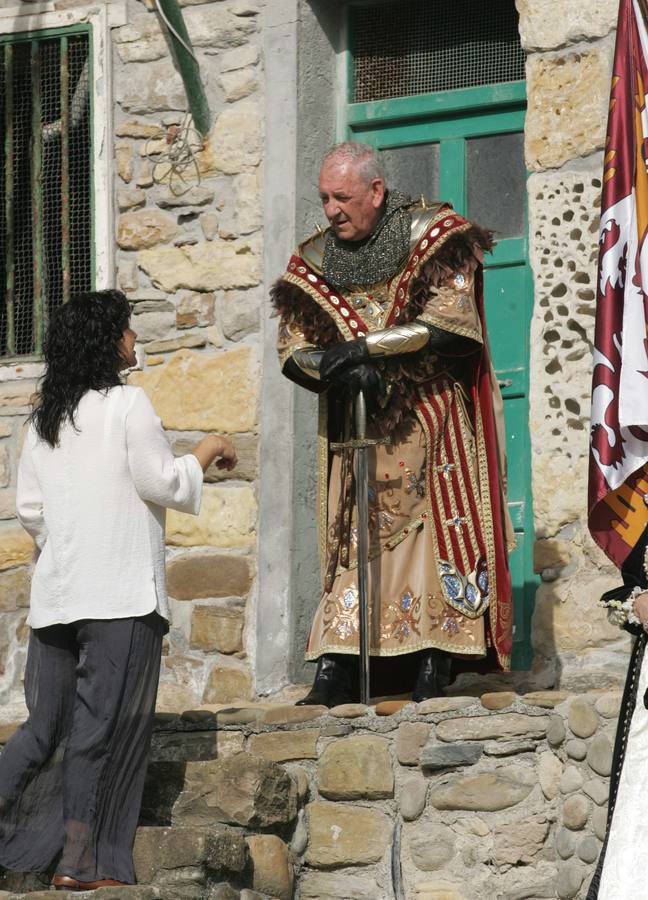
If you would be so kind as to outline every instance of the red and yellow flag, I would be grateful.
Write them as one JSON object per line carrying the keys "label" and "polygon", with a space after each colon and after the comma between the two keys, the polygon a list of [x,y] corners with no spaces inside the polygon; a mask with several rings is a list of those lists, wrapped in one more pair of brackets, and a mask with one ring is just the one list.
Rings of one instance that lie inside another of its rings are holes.
{"label": "red and yellow flag", "polygon": [[619,568],[648,525],[648,113],[646,106],[648,42],[644,0],[621,0],[619,14],[610,101],[604,171],[598,266],[596,321],[593,372],[589,491],[589,525],[593,538]]}

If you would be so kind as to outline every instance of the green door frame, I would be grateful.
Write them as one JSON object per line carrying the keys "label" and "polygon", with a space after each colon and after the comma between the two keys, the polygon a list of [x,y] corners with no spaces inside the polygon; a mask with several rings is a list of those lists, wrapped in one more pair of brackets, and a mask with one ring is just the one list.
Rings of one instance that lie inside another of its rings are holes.
{"label": "green door frame", "polygon": [[[338,129],[339,139],[357,139],[370,144],[380,150],[426,143],[439,143],[439,197],[450,201],[456,210],[465,215],[467,204],[465,143],[468,138],[523,131],[526,106],[525,81],[520,81],[359,103],[352,102],[352,56],[347,49],[341,69],[345,77],[344,102],[340,104]],[[526,460],[522,496],[508,505],[518,539],[514,569],[514,602],[515,612],[513,668],[523,671],[531,666],[530,624],[537,579],[533,572],[533,519],[531,483],[531,455],[528,422],[529,363],[529,334],[533,305],[533,285],[528,258],[528,233],[520,237],[501,239],[486,263],[486,270],[521,269],[523,273],[523,315],[525,330],[524,365],[497,371],[504,400],[526,401],[524,423],[509,437],[509,451]]]}

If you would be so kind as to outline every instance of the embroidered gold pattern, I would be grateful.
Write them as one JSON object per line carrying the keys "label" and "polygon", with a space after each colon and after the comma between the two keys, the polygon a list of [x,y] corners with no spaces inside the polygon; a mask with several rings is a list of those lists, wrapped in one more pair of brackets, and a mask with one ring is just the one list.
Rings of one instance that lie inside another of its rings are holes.
{"label": "embroidered gold pattern", "polygon": [[340,641],[347,640],[357,634],[358,630],[359,598],[357,589],[353,587],[346,587],[342,593],[334,597],[329,597],[325,604],[323,614],[323,635],[330,631],[334,633]]}
{"label": "embroidered gold pattern", "polygon": [[[462,505],[467,512],[470,510],[468,490],[471,490],[471,485],[466,485],[462,469],[458,466],[456,473]],[[466,522],[468,530],[468,536],[473,558],[479,557],[480,550],[472,518],[468,516]],[[459,445],[457,433],[452,412],[449,410],[449,434],[451,442],[454,459],[460,459]],[[466,435],[461,430],[461,425],[464,411],[460,403],[457,412],[460,425],[460,435],[464,447],[469,448],[471,442],[466,440]],[[454,392],[450,402],[457,402],[458,397],[461,397],[461,390],[459,384],[455,381]],[[473,491],[475,507],[479,510],[481,505],[479,495],[475,496],[475,491]]]}
{"label": "embroidered gold pattern", "polygon": [[427,597],[427,602],[428,614],[430,617],[431,621],[434,626],[438,626],[445,610],[445,605],[442,599],[437,595],[429,593]]}
{"label": "embroidered gold pattern", "polygon": [[444,283],[434,288],[434,292],[431,296],[431,305],[441,313],[448,314],[458,308],[463,310],[469,307],[471,298],[474,288],[474,278],[472,274],[468,275],[458,272]]}
{"label": "embroidered gold pattern", "polygon": [[[412,259],[413,266],[409,266],[406,275],[413,280],[417,277],[427,262],[451,236],[462,233],[472,227],[470,222],[463,221],[458,217],[453,221],[462,222],[444,234],[439,236],[440,229],[427,230],[431,237],[435,238],[419,256],[415,255]],[[406,282],[406,278],[395,277],[390,284],[390,303],[386,321],[391,321],[392,314],[395,310],[395,306],[399,298],[399,286],[401,282]],[[447,210],[438,213],[431,224],[438,224],[447,214]],[[446,222],[450,221],[450,226],[453,222],[446,219],[443,224],[447,227]],[[441,326],[447,330],[447,325]]]}
{"label": "embroidered gold pattern", "polygon": [[401,501],[397,501],[393,504],[384,504],[378,507],[373,511],[374,516],[370,510],[370,527],[373,531],[377,528],[379,532],[383,532],[388,531],[395,522],[395,517],[402,515],[399,511]]}
{"label": "embroidered gold pattern", "polygon": [[403,518],[404,514],[400,510],[401,502],[397,499],[391,504],[383,495],[386,491],[389,497],[393,492],[390,488],[381,488],[375,483],[369,483],[369,526],[371,532],[377,531],[382,532],[388,531],[394,524],[397,517]]}
{"label": "embroidered gold pattern", "polygon": [[311,348],[315,346],[307,341],[301,329],[295,324],[281,320],[279,325],[277,347],[280,365],[282,369],[286,361],[296,350]]}
{"label": "embroidered gold pattern", "polygon": [[455,636],[461,631],[462,617],[453,613],[446,616],[441,627],[443,631]]}
{"label": "embroidered gold pattern", "polygon": [[420,636],[421,601],[419,597],[415,597],[408,586],[401,593],[398,599],[388,606],[387,615],[392,615],[392,620],[382,627],[382,640],[397,640],[401,644],[413,634]]}
{"label": "embroidered gold pattern", "polygon": [[416,316],[418,320],[441,329],[461,336],[470,338],[480,343],[482,342],[482,336],[475,328],[467,327],[450,322],[442,316],[435,315],[433,312],[425,311]]}
{"label": "embroidered gold pattern", "polygon": [[388,293],[387,282],[369,286],[348,288],[344,293],[346,301],[353,309],[357,310],[370,331],[382,329],[386,316],[386,311],[388,303]]}
{"label": "embroidered gold pattern", "polygon": [[[449,610],[443,600],[437,596],[432,594],[428,594],[427,601],[427,609],[430,620],[433,627],[438,627],[446,634],[454,637],[460,634],[466,639],[475,644],[475,636],[472,629],[467,626],[466,618],[451,608]],[[462,648],[461,652],[471,652],[466,648]]]}
{"label": "embroidered gold pattern", "polygon": [[384,544],[386,550],[392,550],[397,546],[411,534],[414,533],[423,526],[424,522],[431,514],[431,510],[428,509],[420,516],[412,520],[404,527],[387,541]]}
{"label": "embroidered gold pattern", "polygon": [[[441,410],[438,414],[435,407],[431,402],[422,388],[419,392],[421,401],[435,424],[435,436],[433,436],[425,416],[419,414],[419,418],[426,435],[429,449],[428,456],[428,478],[434,491],[434,502],[430,505],[436,505],[437,510],[443,510],[445,504],[442,493],[440,480],[436,471],[437,466],[431,463],[437,456],[437,449],[447,426],[449,415],[448,408],[449,386],[447,381],[443,380],[439,385],[436,394]],[[441,521],[443,532],[443,537],[446,547],[451,546],[451,542],[448,523],[442,516]],[[439,559],[439,550],[435,530],[431,528],[431,532],[435,538],[435,552]],[[442,466],[449,461],[445,457],[441,461]],[[461,549],[465,551],[463,545]]]}
{"label": "embroidered gold pattern", "polygon": [[[496,565],[495,539],[490,503],[482,503],[482,526],[486,548],[486,555],[490,581],[490,599],[491,611],[490,615],[493,633],[496,633],[498,620],[502,623],[502,627],[505,632],[512,619],[512,604],[499,604],[498,599]],[[476,400],[477,444],[477,455],[480,489],[481,496],[487,495],[489,482],[486,444],[478,395]],[[499,652],[496,647],[500,663],[505,670],[509,668],[511,663],[511,655]]]}

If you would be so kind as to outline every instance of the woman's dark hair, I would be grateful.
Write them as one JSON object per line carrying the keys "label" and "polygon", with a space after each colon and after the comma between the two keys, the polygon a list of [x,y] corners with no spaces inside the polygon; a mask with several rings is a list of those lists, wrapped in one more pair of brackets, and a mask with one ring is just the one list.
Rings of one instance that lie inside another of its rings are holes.
{"label": "woman's dark hair", "polygon": [[52,314],[44,345],[45,372],[34,405],[31,417],[39,437],[53,447],[58,446],[60,426],[67,420],[73,424],[79,401],[88,390],[105,390],[120,383],[119,373],[126,367],[118,346],[124,330],[129,326],[130,311],[128,301],[124,294],[116,290],[104,290],[78,295]]}

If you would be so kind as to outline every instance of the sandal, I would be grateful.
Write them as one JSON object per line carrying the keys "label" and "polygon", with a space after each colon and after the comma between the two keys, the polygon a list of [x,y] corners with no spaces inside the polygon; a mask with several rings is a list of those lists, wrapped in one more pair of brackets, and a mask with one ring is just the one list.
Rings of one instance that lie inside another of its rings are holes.
{"label": "sandal", "polygon": [[112,879],[104,879],[88,882],[83,882],[69,876],[63,875],[55,875],[52,879],[52,884],[56,890],[60,890],[72,892],[78,892],[95,890],[102,887],[117,886],[123,886],[127,883]]}

